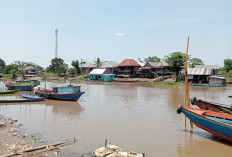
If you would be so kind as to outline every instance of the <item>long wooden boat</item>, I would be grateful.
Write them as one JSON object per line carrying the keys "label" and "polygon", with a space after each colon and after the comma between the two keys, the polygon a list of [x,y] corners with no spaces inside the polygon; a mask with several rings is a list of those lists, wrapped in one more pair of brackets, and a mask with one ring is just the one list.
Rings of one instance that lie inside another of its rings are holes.
{"label": "long wooden boat", "polygon": [[198,127],[218,137],[226,140],[230,142],[232,142],[232,115],[225,113],[221,113],[208,110],[198,109],[193,108],[185,106],[180,105],[177,109],[177,113],[183,113]]}
{"label": "long wooden boat", "polygon": [[231,96],[227,96],[230,98],[232,98],[232,94]]}
{"label": "long wooden boat", "polygon": [[23,81],[9,82],[5,82],[5,84],[9,91],[10,90],[17,90],[28,91],[32,91],[35,86],[40,85],[40,82],[37,80],[32,80],[28,81]]}
{"label": "long wooden boat", "polygon": [[10,90],[8,91],[1,91],[0,94],[10,94],[15,93],[21,90]]}
{"label": "long wooden boat", "polygon": [[43,97],[35,96],[27,94],[23,94],[23,93],[20,95],[24,98],[29,99],[39,99],[44,100],[46,98]]}
{"label": "long wooden boat", "polygon": [[199,99],[198,99],[195,97],[192,99],[191,100],[192,105],[196,105],[197,106],[201,109],[212,110],[212,111],[221,112],[232,114],[232,105],[228,106],[230,105],[226,105],[218,103],[210,102]]}
{"label": "long wooden boat", "polygon": [[45,97],[49,99],[67,100],[74,101],[78,100],[81,96],[81,95],[85,93],[86,92],[81,92],[80,90],[80,86],[76,86],[68,85],[69,86],[59,87],[53,87],[52,90],[44,89],[35,87],[34,90],[34,91],[38,96]]}
{"label": "long wooden boat", "polygon": [[17,99],[2,99],[1,98],[0,103],[13,103],[28,102],[35,102],[42,101],[46,98],[42,97],[37,97],[39,98],[31,98]]}
{"label": "long wooden boat", "polygon": [[216,85],[202,84],[191,84],[191,86],[195,86],[204,87],[226,87],[223,85]]}

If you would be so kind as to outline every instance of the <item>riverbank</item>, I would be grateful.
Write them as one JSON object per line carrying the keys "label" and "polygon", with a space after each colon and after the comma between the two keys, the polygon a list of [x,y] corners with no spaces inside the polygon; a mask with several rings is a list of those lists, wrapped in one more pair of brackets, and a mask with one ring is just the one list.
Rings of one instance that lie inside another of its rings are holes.
{"label": "riverbank", "polygon": [[[54,147],[54,145],[51,149],[51,146],[41,142],[31,135],[26,134],[28,133],[23,133],[20,131],[20,127],[24,124],[19,124],[18,121],[10,118],[7,118],[2,115],[0,115],[0,156],[21,156],[22,153],[24,157],[25,156],[30,156],[34,157],[43,156],[57,156],[57,150],[62,148],[68,144],[66,144],[58,147]],[[45,145],[43,149],[41,145]],[[47,147],[50,146],[49,148]]]}

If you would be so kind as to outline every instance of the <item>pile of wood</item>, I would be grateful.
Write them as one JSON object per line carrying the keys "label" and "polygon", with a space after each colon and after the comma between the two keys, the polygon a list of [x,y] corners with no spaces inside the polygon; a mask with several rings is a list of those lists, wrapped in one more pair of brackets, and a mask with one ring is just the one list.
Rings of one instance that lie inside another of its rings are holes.
{"label": "pile of wood", "polygon": [[123,149],[119,147],[114,145],[109,144],[104,147],[101,147],[96,150],[95,151],[93,157],[145,157],[145,153],[128,152],[123,152]]}

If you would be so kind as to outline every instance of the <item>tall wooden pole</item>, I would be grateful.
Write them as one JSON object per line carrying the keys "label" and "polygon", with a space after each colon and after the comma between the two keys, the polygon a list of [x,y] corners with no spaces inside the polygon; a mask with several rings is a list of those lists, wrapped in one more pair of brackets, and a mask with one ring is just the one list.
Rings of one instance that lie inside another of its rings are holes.
{"label": "tall wooden pole", "polygon": [[[188,53],[189,42],[189,38],[188,36],[187,46],[186,55],[183,54],[184,69],[185,71],[185,106],[188,106],[189,108],[190,104],[190,96],[189,91],[188,76],[187,71],[188,65],[187,67]],[[185,117],[185,128],[186,126],[186,115]]]}

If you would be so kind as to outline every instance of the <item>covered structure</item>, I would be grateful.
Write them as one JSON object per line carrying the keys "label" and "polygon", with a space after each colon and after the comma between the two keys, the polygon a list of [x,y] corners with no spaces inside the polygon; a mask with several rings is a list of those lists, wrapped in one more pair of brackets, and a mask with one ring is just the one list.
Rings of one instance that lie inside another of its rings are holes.
{"label": "covered structure", "polygon": [[126,59],[122,61],[118,66],[118,73],[120,77],[121,74],[121,76],[125,75],[124,76],[132,77],[135,76],[138,70],[141,66],[139,63],[132,59]]}
{"label": "covered structure", "polygon": [[37,70],[32,66],[28,66],[22,69],[22,71],[26,73],[25,74],[33,75],[37,74]]}
{"label": "covered structure", "polygon": [[195,68],[213,68],[214,70],[215,75],[219,75],[218,74],[220,68],[219,65],[196,65]]}
{"label": "covered structure", "polygon": [[222,76],[209,76],[209,85],[214,86],[221,86],[219,85],[223,86],[226,86],[226,78]]}
{"label": "covered structure", "polygon": [[109,70],[105,69],[94,69],[89,73],[90,75],[90,80],[102,81],[106,82],[111,81],[115,79],[115,75],[113,74],[109,74]]}
{"label": "covered structure", "polygon": [[109,73],[113,74],[117,74],[118,72],[118,62],[114,61],[107,61],[103,63],[101,67],[102,68],[104,68],[108,70],[109,72]]}
{"label": "covered structure", "polygon": [[154,78],[160,76],[165,76],[170,75],[173,73],[170,70],[170,66],[164,61],[162,60],[158,62],[147,62],[141,69],[141,73],[142,77],[149,78]]}
{"label": "covered structure", "polygon": [[187,72],[188,74],[188,78],[190,83],[204,84],[208,84],[209,82],[208,77],[211,76],[215,75],[214,69],[212,68],[188,68]]}
{"label": "covered structure", "polygon": [[87,74],[91,72],[95,67],[96,69],[96,65],[94,65],[94,64],[90,62],[85,62],[87,63],[80,63],[81,73],[83,74]]}

